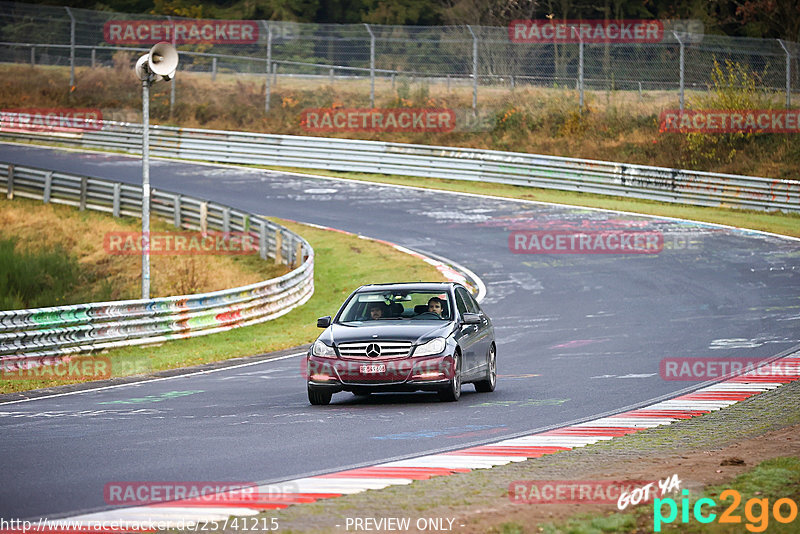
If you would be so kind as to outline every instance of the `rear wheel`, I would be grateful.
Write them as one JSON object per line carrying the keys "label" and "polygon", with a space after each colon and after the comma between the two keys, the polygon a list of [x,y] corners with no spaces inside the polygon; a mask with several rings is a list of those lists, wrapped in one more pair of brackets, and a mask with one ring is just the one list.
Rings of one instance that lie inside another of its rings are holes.
{"label": "rear wheel", "polygon": [[328,405],[330,402],[333,394],[329,391],[318,389],[308,388],[308,396],[309,402],[313,405]]}
{"label": "rear wheel", "polygon": [[453,355],[454,363],[454,367],[453,376],[446,387],[438,392],[439,400],[447,402],[453,402],[459,400],[461,392],[461,355],[457,352]]}
{"label": "rear wheel", "polygon": [[474,384],[476,392],[486,393],[494,391],[496,384],[496,353],[494,345],[492,345],[487,356],[487,374],[485,379]]}

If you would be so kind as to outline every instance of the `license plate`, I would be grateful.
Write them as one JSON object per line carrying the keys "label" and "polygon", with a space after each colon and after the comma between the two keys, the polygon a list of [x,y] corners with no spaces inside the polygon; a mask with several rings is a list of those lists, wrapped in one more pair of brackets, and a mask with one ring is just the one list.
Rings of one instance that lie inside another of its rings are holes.
{"label": "license plate", "polygon": [[373,373],[382,373],[386,372],[386,364],[370,364],[368,365],[361,365],[359,369],[360,373],[368,374]]}

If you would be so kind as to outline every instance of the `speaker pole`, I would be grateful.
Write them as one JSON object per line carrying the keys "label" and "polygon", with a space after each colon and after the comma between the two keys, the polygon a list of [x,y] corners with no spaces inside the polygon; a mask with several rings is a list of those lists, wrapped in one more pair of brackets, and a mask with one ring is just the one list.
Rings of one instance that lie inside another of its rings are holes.
{"label": "speaker pole", "polygon": [[142,123],[143,127],[142,148],[142,270],[142,299],[150,299],[150,197],[149,154],[149,91],[150,81],[148,75],[142,81],[142,92],[143,108]]}
{"label": "speaker pole", "polygon": [[150,196],[151,192],[149,170],[149,89],[151,84],[160,80],[173,80],[179,61],[178,53],[175,47],[165,42],[160,42],[153,46],[148,53],[140,57],[137,61],[134,69],[142,84],[142,202],[141,207],[142,223],[142,234],[141,238],[142,252],[142,299],[150,300],[150,271]]}

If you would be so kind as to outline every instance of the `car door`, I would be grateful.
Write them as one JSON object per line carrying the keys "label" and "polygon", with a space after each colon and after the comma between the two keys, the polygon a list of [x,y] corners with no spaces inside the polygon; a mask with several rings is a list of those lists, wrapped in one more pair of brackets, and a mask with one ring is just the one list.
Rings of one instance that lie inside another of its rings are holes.
{"label": "car door", "polygon": [[481,323],[479,326],[479,337],[476,343],[476,353],[479,360],[479,365],[483,366],[485,363],[485,357],[488,353],[490,347],[494,340],[494,333],[493,326],[490,319],[483,311],[475,299],[470,293],[465,291],[467,301],[466,305],[481,317]]}
{"label": "car door", "polygon": [[461,345],[463,358],[462,369],[465,375],[473,374],[476,367],[480,365],[476,344],[479,340],[480,336],[480,325],[473,324],[469,325],[463,323],[463,317],[465,313],[471,313],[468,303],[466,291],[461,288],[456,288],[455,294],[456,306],[460,317],[462,321],[460,327],[461,338],[458,343]]}

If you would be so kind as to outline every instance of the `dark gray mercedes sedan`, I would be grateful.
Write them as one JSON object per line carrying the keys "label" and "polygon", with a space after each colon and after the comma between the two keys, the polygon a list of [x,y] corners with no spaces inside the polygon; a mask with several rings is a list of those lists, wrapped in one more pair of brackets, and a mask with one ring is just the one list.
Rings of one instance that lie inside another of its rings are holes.
{"label": "dark gray mercedes sedan", "polygon": [[317,326],[325,329],[309,349],[306,363],[308,398],[312,405],[329,404],[333,394],[343,390],[362,396],[381,391],[436,391],[442,401],[458,401],[463,383],[473,383],[477,392],[492,392],[496,384],[496,348],[492,323],[466,288],[459,283],[402,283],[362,286],[351,294],[333,319],[329,316],[318,319]]}

